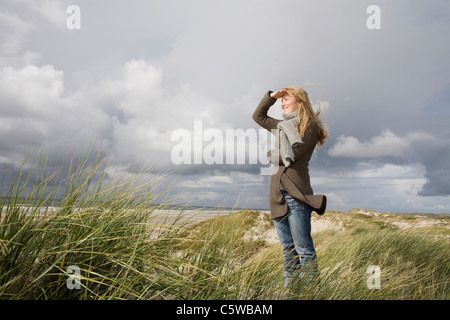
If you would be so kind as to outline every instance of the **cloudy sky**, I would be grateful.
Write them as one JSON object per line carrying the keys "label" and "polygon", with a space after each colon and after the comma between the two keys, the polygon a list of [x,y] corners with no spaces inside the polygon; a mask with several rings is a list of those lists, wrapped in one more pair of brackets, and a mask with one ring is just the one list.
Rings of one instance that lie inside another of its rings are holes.
{"label": "cloudy sky", "polygon": [[[0,7],[0,171],[10,173],[19,167],[24,154],[45,150],[49,156],[49,167],[57,167],[75,150],[81,150],[89,145],[110,155],[109,173],[134,165],[152,164],[155,173],[169,171],[162,181],[163,185],[174,183],[179,203],[209,206],[228,206],[268,208],[269,176],[260,175],[265,163],[263,157],[256,157],[253,146],[264,151],[268,143],[250,116],[267,90],[276,90],[290,84],[314,84],[308,91],[314,103],[322,98],[326,105],[324,119],[331,132],[326,145],[316,151],[310,163],[311,180],[314,191],[328,195],[330,209],[346,211],[358,207],[383,211],[450,213],[450,18],[450,2],[446,0],[372,0],[226,0],[208,1],[156,0],[152,1],[126,0],[2,0]],[[209,146],[219,150],[212,141],[223,143],[224,159],[234,143],[225,139],[227,132],[259,133],[256,142],[249,138],[243,164],[233,161],[211,164],[202,155]],[[199,151],[201,163],[175,164],[173,149],[192,146],[192,160]],[[366,22],[371,16],[366,9],[373,4],[380,6],[380,29],[369,29]],[[270,109],[270,116],[281,118],[280,101]],[[78,16],[67,10],[70,5],[77,5],[80,11]],[[181,131],[184,139],[174,139]],[[195,133],[195,124],[203,130]],[[79,21],[80,28],[71,28]]]}

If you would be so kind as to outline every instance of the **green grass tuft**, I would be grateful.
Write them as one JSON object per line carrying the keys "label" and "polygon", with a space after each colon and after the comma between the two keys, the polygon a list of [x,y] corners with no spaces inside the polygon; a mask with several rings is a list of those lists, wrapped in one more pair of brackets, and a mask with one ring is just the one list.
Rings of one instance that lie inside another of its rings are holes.
{"label": "green grass tuft", "polygon": [[[327,218],[343,227],[314,233],[319,265],[319,278],[312,286],[299,282],[289,290],[284,289],[282,275],[283,261],[281,244],[267,242],[267,234],[274,229],[269,215],[253,210],[242,210],[196,223],[180,209],[179,215],[162,214],[157,212],[172,200],[166,197],[167,190],[159,190],[158,178],[150,178],[150,170],[134,170],[135,174],[121,172],[112,178],[106,175],[107,159],[96,158],[90,161],[86,155],[80,158],[74,157],[65,177],[61,177],[62,170],[51,175],[46,172],[46,161],[39,157],[31,165],[26,176],[23,169],[1,199],[0,234],[0,298],[5,299],[449,299],[450,251],[447,228],[442,224],[420,228],[403,229],[384,220],[376,220],[358,213],[342,215],[338,212],[327,212]],[[372,265],[378,266],[381,271],[381,289],[369,289],[367,269]],[[74,279],[68,266],[77,266],[80,271],[80,289],[69,289],[66,282]],[[397,218],[392,213],[384,216]]]}

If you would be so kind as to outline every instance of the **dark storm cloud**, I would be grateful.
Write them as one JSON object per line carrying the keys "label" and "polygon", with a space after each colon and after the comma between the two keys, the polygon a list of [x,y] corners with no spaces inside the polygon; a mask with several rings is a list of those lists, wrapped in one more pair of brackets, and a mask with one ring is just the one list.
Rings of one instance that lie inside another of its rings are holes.
{"label": "dark storm cloud", "polygon": [[449,136],[447,139],[439,138],[427,145],[418,146],[417,152],[420,156],[420,161],[426,168],[426,172],[425,176],[427,180],[418,194],[422,196],[450,196],[450,138]]}
{"label": "dark storm cloud", "polygon": [[[447,19],[450,9],[449,1],[378,1],[381,11],[381,30],[368,30],[366,25],[368,1],[190,1],[76,1],[81,9],[82,30],[67,30],[65,23],[68,1],[38,0],[5,0],[0,6],[0,112],[0,165],[18,168],[25,144],[30,151],[48,150],[50,163],[58,164],[75,149],[96,141],[94,149],[110,153],[111,167],[124,168],[130,163],[153,164],[156,171],[176,171],[181,188],[186,188],[184,199],[212,205],[221,201],[226,193],[234,196],[243,189],[247,198],[267,206],[268,177],[260,175],[261,163],[249,164],[250,151],[246,152],[247,163],[174,165],[171,153],[176,142],[170,140],[174,131],[182,129],[194,135],[194,121],[202,121],[204,131],[213,128],[223,133],[228,129],[259,130],[250,116],[265,92],[290,84],[315,83],[309,90],[314,101],[321,99],[327,101],[325,120],[331,130],[328,144],[316,151],[310,166],[314,190],[329,193],[331,208],[350,209],[358,199],[360,206],[375,207],[381,199],[386,209],[407,210],[450,210],[449,189],[445,179],[449,176],[448,101],[450,65],[449,25]],[[270,111],[271,116],[281,119],[281,108],[276,104]],[[429,207],[435,195],[436,209]],[[401,199],[402,207],[392,199]]]}

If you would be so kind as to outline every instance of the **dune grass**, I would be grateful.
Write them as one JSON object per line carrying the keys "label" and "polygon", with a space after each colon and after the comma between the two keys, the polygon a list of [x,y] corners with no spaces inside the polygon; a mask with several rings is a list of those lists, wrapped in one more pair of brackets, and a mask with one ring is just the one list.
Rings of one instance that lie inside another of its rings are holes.
{"label": "dune grass", "polygon": [[[122,172],[108,182],[105,175],[106,159],[98,156],[92,160],[86,155],[72,160],[66,177],[61,177],[56,173],[46,178],[44,162],[34,161],[25,177],[22,169],[2,200],[2,208],[0,228],[1,253],[0,260],[0,297],[8,299],[102,299],[141,298],[160,285],[150,275],[149,270],[161,268],[170,262],[163,244],[177,233],[176,219],[167,225],[151,222],[156,217],[151,213],[161,205],[155,205],[164,193],[157,192],[157,183],[154,179],[143,183],[142,179],[148,172],[142,171],[133,176],[129,176]],[[67,267],[76,265],[80,270],[82,288],[78,290],[68,290],[66,284],[68,278]],[[43,162],[44,168],[39,167]],[[63,199],[56,202],[56,198]]]}
{"label": "dune grass", "polygon": [[[253,210],[245,210],[195,223],[180,208],[179,216],[170,217],[155,213],[172,201],[166,197],[167,190],[159,188],[157,177],[150,178],[150,170],[134,170],[135,174],[120,171],[112,178],[106,175],[107,159],[98,156],[94,159],[85,156],[78,158],[74,157],[64,177],[58,172],[48,175],[46,171],[46,161],[39,157],[26,169],[22,170],[1,200],[0,233],[0,299],[284,299],[449,299],[449,244],[447,238],[441,239],[417,230],[403,230],[391,225],[365,220],[343,231],[327,230],[315,235],[319,265],[319,278],[313,285],[306,285],[300,281],[290,290],[283,289],[281,244],[267,244],[264,234],[272,228],[270,217]],[[369,276],[366,272],[369,265],[379,266],[381,273],[381,289],[369,289],[366,282]],[[79,269],[79,279],[71,272],[73,265]],[[79,288],[69,289],[70,284],[79,283]]]}
{"label": "dune grass", "polygon": [[[318,256],[321,263],[321,282],[313,291],[310,298],[324,299],[450,299],[450,253],[448,241],[442,241],[433,236],[417,230],[402,230],[390,225],[368,222],[339,233],[327,240],[318,250]],[[367,282],[371,274],[367,272],[370,265],[378,266],[381,272],[380,277],[380,289],[369,289]]]}

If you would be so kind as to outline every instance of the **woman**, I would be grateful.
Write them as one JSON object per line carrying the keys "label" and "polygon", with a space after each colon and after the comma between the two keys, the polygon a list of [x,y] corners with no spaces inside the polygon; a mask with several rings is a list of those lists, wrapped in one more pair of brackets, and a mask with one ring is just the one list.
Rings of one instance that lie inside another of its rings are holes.
{"label": "woman", "polygon": [[[278,166],[278,170],[272,174],[270,181],[270,188],[269,199],[272,219],[283,247],[285,288],[290,285],[295,275],[312,280],[317,272],[317,264],[315,248],[311,235],[311,214],[313,210],[321,215],[325,212],[326,204],[326,195],[314,195],[311,187],[308,166],[316,145],[323,145],[328,135],[327,131],[318,117],[320,110],[314,112],[307,93],[300,86],[288,86],[275,92],[268,91],[260,102],[253,115],[253,119],[261,126],[276,135],[276,148],[268,153],[269,160]],[[281,106],[283,110],[283,120],[277,120],[267,115],[269,108],[276,102],[278,98],[282,99]]]}

